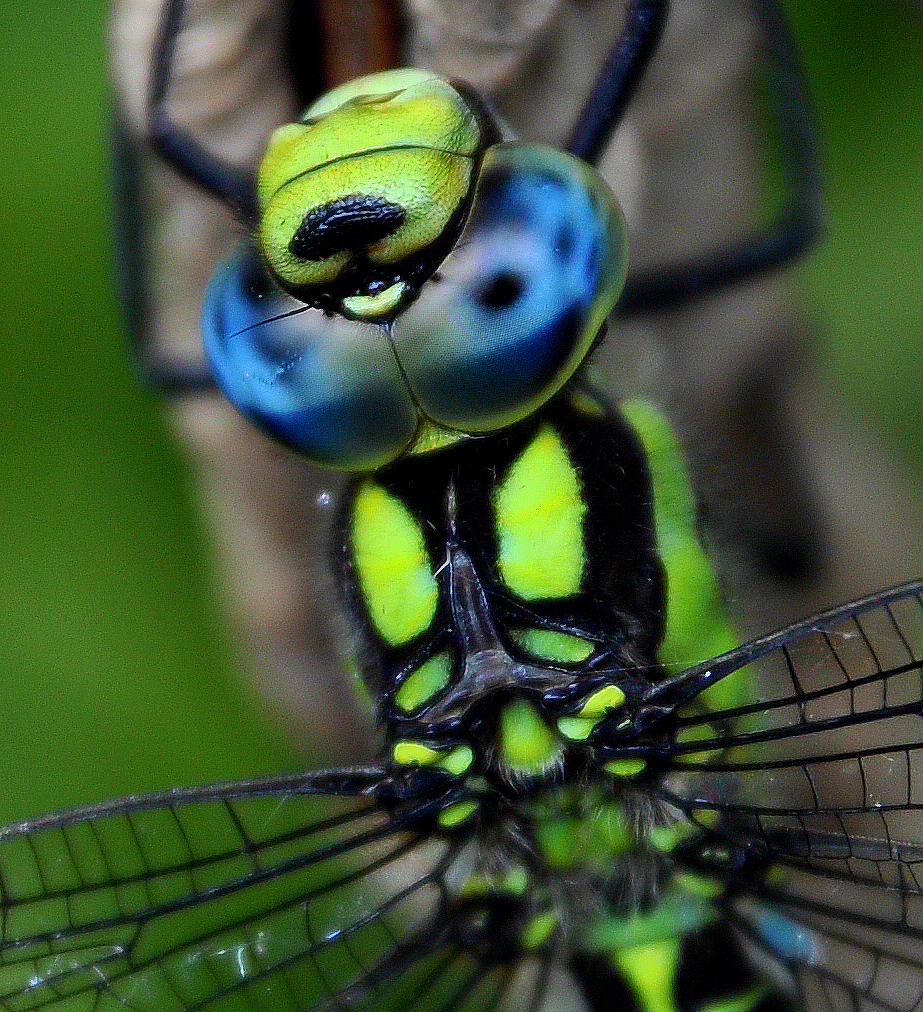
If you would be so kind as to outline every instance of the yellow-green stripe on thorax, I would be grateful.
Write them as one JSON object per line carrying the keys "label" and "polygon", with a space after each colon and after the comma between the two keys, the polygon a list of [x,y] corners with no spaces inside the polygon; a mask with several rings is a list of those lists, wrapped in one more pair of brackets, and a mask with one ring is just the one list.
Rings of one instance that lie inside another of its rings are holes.
{"label": "yellow-green stripe on thorax", "polygon": [[[457,496],[463,505],[473,494],[464,483],[465,468],[446,470],[445,488],[437,488],[428,514],[416,501],[417,484],[428,481],[428,464],[442,459],[439,452],[416,459],[419,475],[410,486],[369,476],[356,484],[348,515],[348,541],[361,604],[375,637],[385,650],[408,651],[408,659],[396,674],[391,697],[396,715],[425,714],[430,703],[456,683],[465,664],[456,635],[449,631],[451,603],[447,600],[451,565],[442,546],[454,538],[449,500]],[[510,600],[523,602],[522,613],[540,615],[560,602],[568,614],[587,607],[599,612],[609,576],[631,565],[618,558],[606,559],[603,579],[587,587],[587,573],[592,567],[587,523],[618,523],[619,517],[591,517],[587,483],[595,477],[575,463],[572,440],[551,415],[536,422],[503,466],[498,465],[475,491],[488,500],[478,521],[494,528],[477,531],[483,544],[465,548],[472,556],[479,552],[478,577]],[[628,402],[621,408],[646,450],[653,487],[654,524],[661,561],[666,574],[667,622],[657,658],[669,673],[731,648],[735,639],[722,602],[719,582],[702,547],[698,532],[696,501],[677,440],[661,412],[643,402]],[[555,766],[567,744],[587,740],[601,720],[619,708],[624,698],[615,684],[599,690],[578,709],[552,721],[532,703],[520,700],[505,704],[496,729],[502,766],[514,773],[538,776]],[[600,648],[600,643],[573,626],[567,630],[491,615],[504,649],[539,666],[574,668],[586,664]],[[750,686],[747,674],[717,682],[706,705],[726,707],[742,703]],[[607,423],[606,411],[590,394],[569,408],[580,424]],[[606,768],[616,776],[632,776],[644,769],[640,760],[621,760]],[[431,651],[424,645],[444,629],[449,637],[445,647]],[[709,725],[700,725],[693,733],[710,737]],[[449,448],[444,459],[471,451]]]}
{"label": "yellow-green stripe on thorax", "polygon": [[[654,513],[659,554],[666,573],[667,600],[665,633],[657,657],[668,673],[676,673],[735,647],[738,640],[726,608],[719,577],[706,552],[699,533],[698,503],[680,444],[674,429],[661,410],[647,401],[627,400],[619,408],[636,430],[646,450],[654,491]],[[746,668],[721,680],[698,697],[697,702],[716,709],[732,708],[744,702],[752,692],[751,678]]]}
{"label": "yellow-green stripe on thorax", "polygon": [[579,590],[585,563],[585,546],[582,521],[586,508],[580,480],[559,437],[549,425],[544,425],[513,465],[497,489],[495,499],[499,543],[498,566],[502,580],[516,596],[528,600],[569,596]]}
{"label": "yellow-green stripe on thorax", "polygon": [[390,646],[399,646],[425,630],[434,618],[438,593],[423,535],[418,523],[401,501],[371,478],[359,485],[353,500],[350,532],[359,583],[374,626],[383,640]]}

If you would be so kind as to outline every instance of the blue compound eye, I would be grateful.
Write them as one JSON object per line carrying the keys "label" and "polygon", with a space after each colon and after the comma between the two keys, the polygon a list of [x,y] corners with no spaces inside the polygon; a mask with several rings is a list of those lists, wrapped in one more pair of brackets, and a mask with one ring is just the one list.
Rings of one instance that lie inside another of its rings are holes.
{"label": "blue compound eye", "polygon": [[238,409],[279,441],[318,464],[348,470],[371,470],[389,462],[405,451],[417,431],[418,414],[394,356],[386,330],[381,326],[348,320],[312,308],[261,283],[252,251],[242,247],[217,271],[208,290],[203,317],[205,348],[219,383]]}
{"label": "blue compound eye", "polygon": [[219,382],[235,406],[279,441],[316,463],[349,471],[374,470],[413,450],[422,425],[451,441],[461,434],[493,432],[530,415],[558,391],[586,357],[620,291],[627,267],[622,216],[610,191],[593,171],[572,157],[545,147],[512,143],[487,150],[471,213],[457,244],[413,302],[390,323],[354,320],[304,304],[264,281],[254,252],[244,246],[215,274],[206,299],[204,321],[205,347]]}
{"label": "blue compound eye", "polygon": [[628,267],[624,223],[613,194],[592,169],[570,155],[537,145],[513,143],[496,145],[486,152],[470,218],[455,248],[440,267],[436,277],[424,285],[418,298],[394,321],[392,342],[420,410],[438,425],[471,433],[496,430],[530,415],[560,389],[586,357],[621,290]]}

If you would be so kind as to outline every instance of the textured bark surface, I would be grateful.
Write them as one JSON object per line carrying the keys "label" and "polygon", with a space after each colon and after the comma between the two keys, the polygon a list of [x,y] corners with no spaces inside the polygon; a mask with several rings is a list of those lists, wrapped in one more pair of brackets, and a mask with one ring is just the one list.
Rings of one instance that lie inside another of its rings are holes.
{"label": "textured bark surface", "polygon": [[[912,524],[903,506],[909,495],[868,440],[831,415],[801,367],[804,340],[777,278],[741,286],[682,310],[612,326],[598,360],[603,381],[614,393],[648,395],[666,407],[682,429],[706,507],[709,532],[725,562],[736,609],[752,632],[906,575]],[[172,402],[170,409],[199,469],[202,500],[222,543],[229,602],[247,634],[260,682],[290,723],[321,728],[332,754],[361,760],[350,717],[325,554],[329,516],[339,478],[307,468],[253,433],[218,396],[201,395]],[[750,93],[754,30],[743,5],[677,0],[660,52],[626,123],[600,165],[627,208],[636,265],[666,262],[740,234],[750,218],[755,142]],[[516,2],[408,0],[405,62],[427,65],[482,88],[522,137],[555,143],[567,134],[600,61],[619,30],[611,0]],[[268,133],[295,109],[280,62],[283,26],[274,4],[249,0],[190,0],[170,101],[172,116],[212,150],[239,164],[255,165]],[[209,273],[241,229],[221,208],[148,158],[145,167],[151,261],[151,332],[157,345],[199,358],[199,308]],[[115,19],[115,56],[122,101],[138,134],[142,134],[144,92],[161,0],[123,0]],[[814,532],[820,567],[810,580],[784,579],[765,562],[788,546],[810,541]],[[346,5],[352,19],[362,5]]]}

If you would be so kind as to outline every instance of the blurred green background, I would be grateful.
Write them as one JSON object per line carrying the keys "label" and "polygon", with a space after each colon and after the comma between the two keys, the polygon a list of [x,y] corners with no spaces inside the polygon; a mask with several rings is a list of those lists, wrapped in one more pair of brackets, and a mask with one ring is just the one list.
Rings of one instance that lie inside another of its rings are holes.
{"label": "blurred green background", "polygon": [[[108,5],[98,1],[0,0],[0,174],[0,320],[4,491],[0,536],[0,823],[71,804],[153,789],[291,768],[298,759],[260,717],[237,671],[231,636],[221,625],[210,592],[209,549],[189,498],[189,476],[152,396],[140,382],[131,357],[117,293],[110,158],[111,101],[108,65]],[[923,488],[923,365],[923,33],[906,9],[895,3],[842,0],[790,2],[792,27],[812,83],[827,165],[830,220],[826,241],[792,276],[814,325],[816,344],[811,354],[825,390],[876,431],[888,454]],[[908,546],[908,576],[912,574],[919,547]]]}
{"label": "blurred green background", "polygon": [[923,402],[920,395],[923,376],[923,8],[896,0],[789,0],[782,4],[808,80],[817,117],[824,162],[829,214],[823,243],[793,272],[800,300],[810,315],[816,339],[814,359],[828,389],[873,426],[913,475],[917,489],[923,487]]}
{"label": "blurred green background", "polygon": [[283,753],[277,731],[262,722],[236,670],[235,656],[212,602],[203,533],[190,501],[188,469],[172,442],[154,396],[142,385],[129,352],[115,269],[108,5],[100,0],[31,0],[25,4],[6,1],[0,19],[0,87],[3,91],[0,213],[2,382],[3,521],[0,525],[0,769],[0,821],[116,795],[292,768],[296,759]]}

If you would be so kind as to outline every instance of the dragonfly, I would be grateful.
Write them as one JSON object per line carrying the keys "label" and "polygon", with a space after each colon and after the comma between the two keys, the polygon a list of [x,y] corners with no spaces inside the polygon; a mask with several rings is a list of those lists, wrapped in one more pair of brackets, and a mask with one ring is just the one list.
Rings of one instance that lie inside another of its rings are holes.
{"label": "dragonfly", "polygon": [[[636,2],[568,152],[516,142],[470,90],[416,70],[374,75],[330,92],[273,137],[256,182],[220,166],[162,116],[181,3],[167,7],[152,90],[152,123],[161,154],[256,223],[256,238],[234,251],[211,283],[204,330],[214,372],[232,400],[259,425],[307,459],[354,472],[341,506],[334,563],[353,627],[355,658],[378,715],[382,745],[378,763],[129,798],[0,829],[0,1001],[6,1009],[609,1008],[919,1008],[923,999],[921,868],[923,583],[920,579],[819,614],[737,648],[698,534],[695,500],[675,438],[658,410],[639,402],[610,406],[581,371],[628,274],[622,220],[613,197],[586,161],[617,121],[656,43],[666,5]],[[780,247],[751,241],[735,265],[727,255],[694,272],[703,287],[778,260]]]}

